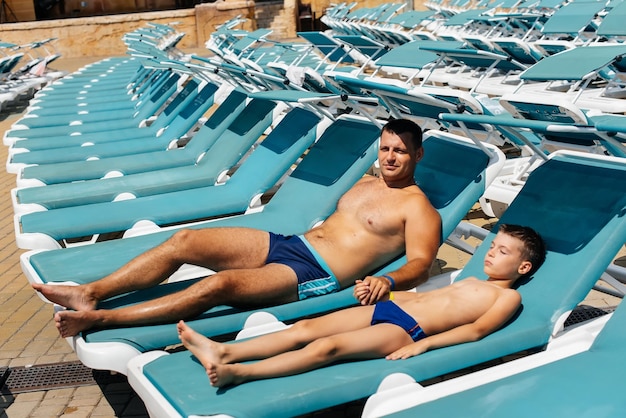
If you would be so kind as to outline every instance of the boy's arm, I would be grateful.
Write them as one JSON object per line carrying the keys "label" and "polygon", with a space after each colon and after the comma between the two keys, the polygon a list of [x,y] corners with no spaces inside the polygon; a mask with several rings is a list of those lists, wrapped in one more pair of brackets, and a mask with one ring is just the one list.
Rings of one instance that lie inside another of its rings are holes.
{"label": "boy's arm", "polygon": [[441,333],[433,335],[403,347],[387,356],[386,358],[391,360],[404,359],[421,354],[429,350],[467,342],[476,341],[497,330],[511,318],[521,304],[521,296],[515,290],[507,289],[500,295],[491,308],[473,323],[465,324]]}

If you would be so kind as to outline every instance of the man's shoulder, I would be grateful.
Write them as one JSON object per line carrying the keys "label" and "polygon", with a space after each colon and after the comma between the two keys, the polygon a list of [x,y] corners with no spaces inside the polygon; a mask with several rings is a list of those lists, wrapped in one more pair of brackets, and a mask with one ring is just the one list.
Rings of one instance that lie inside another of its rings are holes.
{"label": "man's shoulder", "polygon": [[414,207],[418,207],[423,210],[430,210],[434,213],[438,213],[432,204],[428,197],[418,186],[414,186],[404,190],[406,194],[406,200],[410,206]]}

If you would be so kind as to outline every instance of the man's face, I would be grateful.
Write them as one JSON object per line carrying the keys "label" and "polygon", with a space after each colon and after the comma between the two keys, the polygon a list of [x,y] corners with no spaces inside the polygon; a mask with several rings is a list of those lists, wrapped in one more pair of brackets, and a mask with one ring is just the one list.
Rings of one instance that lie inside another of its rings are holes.
{"label": "man's face", "polygon": [[[378,159],[382,177],[387,181],[402,181],[413,177],[416,163],[421,159],[423,152],[422,148],[416,151],[408,138],[410,134],[402,134],[399,136],[391,132],[383,131],[381,135],[380,145],[378,153]],[[407,137],[406,141],[401,137]]]}

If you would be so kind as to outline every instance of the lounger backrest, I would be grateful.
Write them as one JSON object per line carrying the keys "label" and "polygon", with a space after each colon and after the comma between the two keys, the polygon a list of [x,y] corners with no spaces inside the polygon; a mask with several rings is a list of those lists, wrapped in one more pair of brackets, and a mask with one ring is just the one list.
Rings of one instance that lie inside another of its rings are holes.
{"label": "lounger backrest", "polygon": [[485,184],[484,170],[488,163],[490,157],[477,147],[450,140],[434,131],[423,144],[424,152],[428,157],[423,159],[416,167],[415,176],[418,186],[426,193],[431,203],[437,210],[441,211],[457,198],[469,187],[484,188]]}
{"label": "lounger backrest", "polygon": [[570,34],[575,35],[584,30],[590,23],[597,13],[604,8],[605,3],[597,1],[579,1],[570,2],[560,8],[551,16],[542,29],[542,33],[547,34]]}
{"label": "lounger backrest", "polygon": [[419,69],[438,60],[439,56],[435,53],[423,48],[431,46],[435,46],[444,44],[450,47],[462,47],[463,43],[456,41],[413,41],[397,47],[393,49],[381,57],[376,61],[376,65],[380,67],[388,66],[393,67],[410,68]]}
{"label": "lounger backrest", "polygon": [[559,53],[546,57],[523,72],[518,76],[523,80],[531,81],[576,80],[583,80],[611,63],[626,54],[626,45],[620,44],[615,44],[611,45],[591,46],[579,47],[565,50]]}
{"label": "lounger backrest", "polygon": [[[180,74],[167,71],[158,71],[160,75],[155,82],[159,88],[155,89],[151,89],[145,98],[143,96],[138,100],[143,103],[137,105],[144,109],[153,109],[164,104],[173,94],[180,79]],[[151,106],[147,106],[143,104],[144,100],[150,103]],[[139,116],[145,118],[151,115],[135,115],[135,117]]]}
{"label": "lounger backrest", "polygon": [[[582,154],[566,154],[559,152],[532,172],[522,190],[501,218],[499,223],[512,223],[530,226],[539,232],[546,242],[548,250],[547,260],[530,281],[519,287],[524,307],[518,319],[508,326],[513,329],[523,328],[534,322],[542,325],[555,323],[560,315],[572,308],[584,298],[626,238],[626,196],[621,191],[626,180],[626,166],[620,161],[599,161]],[[492,233],[467,264],[459,277],[475,276],[484,277],[482,261],[491,240],[496,235]],[[552,327],[545,327],[546,338]],[[499,338],[497,333],[487,338]],[[494,226],[493,233],[498,229]]]}
{"label": "lounger backrest", "polygon": [[175,112],[180,105],[195,91],[199,88],[200,82],[194,79],[190,79],[183,88],[165,108],[162,113],[168,116]]}
{"label": "lounger backrest", "polygon": [[293,145],[304,138],[310,138],[304,143],[313,144],[316,134],[316,127],[320,120],[319,116],[307,110],[300,108],[296,108],[291,110],[260,144],[242,165],[237,170],[229,181],[229,187],[248,189],[249,179],[253,176],[257,179],[263,173],[264,182],[256,181],[257,193],[264,192],[273,186],[287,170],[285,166],[287,162],[293,163],[305,150]]}
{"label": "lounger backrest", "polygon": [[[583,126],[588,126],[591,124],[586,115],[580,108],[567,99],[538,97],[527,94],[511,94],[500,97],[500,104],[510,113],[516,118],[543,122]],[[565,148],[569,145],[595,148],[597,140],[601,139],[595,134],[582,131],[578,132],[568,132],[562,133],[555,131],[543,130],[542,136],[547,140],[562,144]]]}
{"label": "lounger backrest", "polygon": [[618,2],[603,18],[596,32],[597,36],[613,37],[626,36],[626,25],[623,24],[626,20],[626,2]]}
{"label": "lounger backrest", "polygon": [[321,32],[298,32],[298,35],[312,44],[331,62],[341,62],[347,64],[354,63],[354,60],[341,48],[339,43]]}

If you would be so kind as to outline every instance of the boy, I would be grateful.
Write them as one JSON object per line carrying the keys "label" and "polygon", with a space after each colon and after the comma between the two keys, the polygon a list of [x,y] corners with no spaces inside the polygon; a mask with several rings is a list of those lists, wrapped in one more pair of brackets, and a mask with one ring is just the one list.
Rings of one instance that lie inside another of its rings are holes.
{"label": "boy", "polygon": [[[436,348],[477,340],[498,329],[511,318],[521,304],[521,296],[512,287],[518,278],[532,275],[545,259],[545,246],[540,236],[532,228],[502,224],[484,259],[484,271],[488,276],[487,280],[470,278],[456,282],[443,288],[422,293],[410,292],[389,292],[386,299],[373,305],[368,304],[370,288],[364,281],[357,280],[354,293],[361,306],[346,309],[308,320],[302,320],[285,330],[234,344],[217,343],[195,332],[181,320],[178,325],[179,336],[184,346],[194,354],[206,369],[212,386],[220,387],[252,380],[297,374],[343,360],[355,359],[368,359],[384,357],[390,360],[405,359]],[[240,364],[241,361],[264,359],[255,363]]]}

